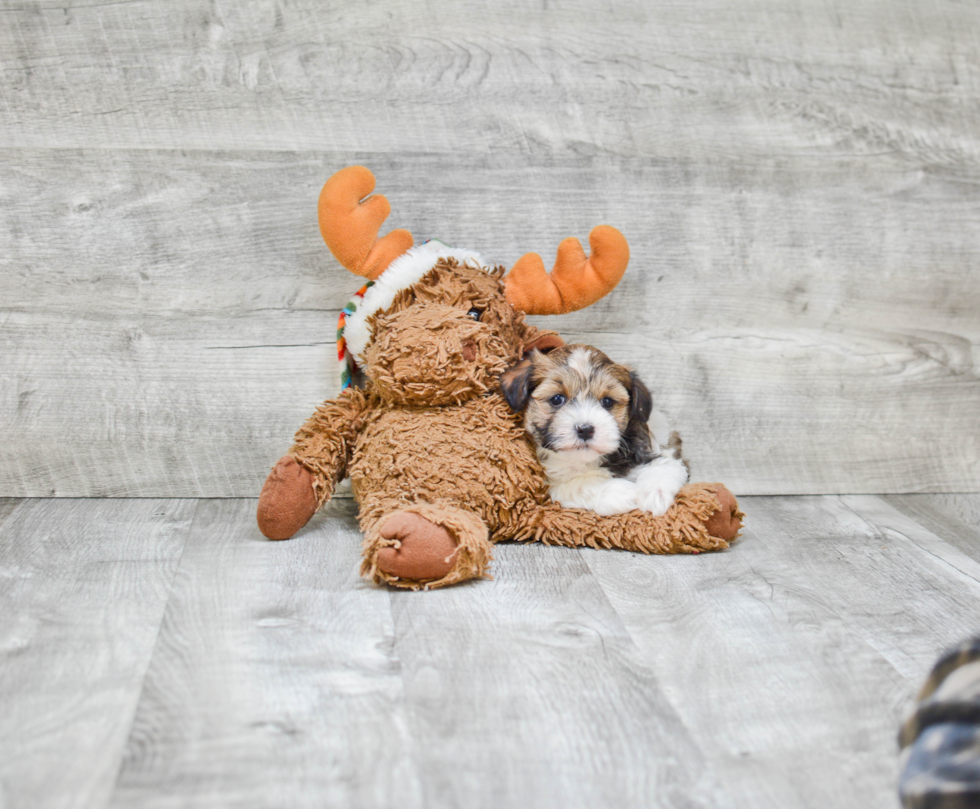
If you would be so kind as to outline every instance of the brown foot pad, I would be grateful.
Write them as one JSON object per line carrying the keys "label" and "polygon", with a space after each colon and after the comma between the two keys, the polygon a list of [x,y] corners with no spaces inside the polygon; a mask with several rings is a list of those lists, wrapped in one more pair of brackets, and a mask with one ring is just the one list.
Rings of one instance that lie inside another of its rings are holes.
{"label": "brown foot pad", "polygon": [[379,583],[406,589],[431,589],[486,576],[492,557],[487,527],[479,515],[452,504],[418,503],[389,512],[378,520],[366,533],[361,573]]}
{"label": "brown foot pad", "polygon": [[307,523],[317,510],[317,500],[313,485],[313,475],[290,456],[283,456],[272,469],[261,491],[257,511],[257,520],[260,531],[269,539],[278,540],[288,539]]}
{"label": "brown foot pad", "polygon": [[402,579],[433,580],[442,578],[452,570],[458,555],[457,543],[446,529],[417,514],[409,512],[399,512],[388,519],[381,528],[381,536],[387,540],[395,540],[398,544],[380,549],[377,556],[378,569],[385,574]]}
{"label": "brown foot pad", "polygon": [[725,487],[720,485],[713,489],[721,507],[705,523],[705,527],[709,535],[729,541],[735,538],[742,526],[744,515],[738,508],[736,497]]}

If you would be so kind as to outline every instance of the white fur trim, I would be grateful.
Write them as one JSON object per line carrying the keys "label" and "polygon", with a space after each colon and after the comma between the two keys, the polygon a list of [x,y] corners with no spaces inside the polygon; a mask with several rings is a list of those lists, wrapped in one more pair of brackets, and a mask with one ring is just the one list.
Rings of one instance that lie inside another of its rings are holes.
{"label": "white fur trim", "polygon": [[347,317],[344,333],[348,349],[356,358],[359,364],[364,365],[364,353],[371,338],[371,334],[366,322],[369,316],[390,306],[398,292],[409,287],[421,279],[442,258],[454,258],[461,264],[468,263],[485,269],[484,261],[478,253],[470,250],[450,247],[436,240],[432,240],[412,248],[393,261],[366,292],[356,311]]}

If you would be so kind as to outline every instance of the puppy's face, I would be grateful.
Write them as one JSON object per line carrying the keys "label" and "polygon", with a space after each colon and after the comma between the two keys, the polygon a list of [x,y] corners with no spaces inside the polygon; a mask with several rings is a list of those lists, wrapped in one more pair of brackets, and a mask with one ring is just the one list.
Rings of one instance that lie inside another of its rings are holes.
{"label": "puppy's face", "polygon": [[649,392],[630,370],[614,363],[603,353],[589,346],[569,345],[545,353],[534,351],[520,363],[501,375],[501,388],[512,409],[525,412],[525,427],[541,447],[560,452],[573,452],[593,456],[607,455],[617,450],[632,420],[639,418],[645,423],[651,407]]}

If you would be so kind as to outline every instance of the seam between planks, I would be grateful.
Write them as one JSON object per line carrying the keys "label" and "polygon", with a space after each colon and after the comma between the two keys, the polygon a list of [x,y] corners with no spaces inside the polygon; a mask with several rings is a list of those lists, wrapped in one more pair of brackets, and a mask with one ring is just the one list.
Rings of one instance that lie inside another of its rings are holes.
{"label": "seam between planks", "polygon": [[909,516],[890,504],[879,495],[870,495],[884,507],[892,511],[902,519],[908,520],[951,551],[955,555],[960,555],[967,561],[966,565],[960,566],[919,542],[912,536],[898,528],[883,526],[871,522],[869,518],[858,511],[846,499],[856,495],[838,495],[838,500],[852,513],[870,527],[874,533],[887,541],[887,532],[891,531],[900,536],[941,565],[953,575],[976,587],[980,587],[980,574],[975,570],[971,572],[970,568],[980,569],[980,565],[968,557],[938,534],[915,518]]}
{"label": "seam between planks", "polygon": [[126,741],[120,753],[118,760],[112,788],[107,797],[105,807],[111,806],[118,788],[124,760],[142,698],[147,676],[155,654],[162,630],[162,626],[166,616],[173,593],[174,587],[178,573],[182,565],[187,545],[187,541],[196,522],[202,504],[206,498],[177,498],[178,501],[194,500],[194,511],[184,532],[180,554],[174,567],[173,574],[167,588],[167,593],[152,644],[146,657],[143,671],[139,679],[139,687],[136,692],[137,696],[132,706],[126,736]]}
{"label": "seam between planks", "polygon": [[[398,663],[398,677],[401,684],[401,697],[403,708],[405,713],[406,731],[411,742],[408,753],[415,773],[422,807],[426,807],[434,805],[429,801],[428,785],[423,773],[423,768],[420,764],[418,753],[422,748],[422,741],[416,734],[415,712],[408,698],[408,686],[405,676],[405,669],[399,647],[400,638],[397,631],[393,601],[397,593],[393,588],[386,586],[388,607],[392,630],[392,647],[391,651]],[[416,594],[414,595],[424,595],[424,591]]]}

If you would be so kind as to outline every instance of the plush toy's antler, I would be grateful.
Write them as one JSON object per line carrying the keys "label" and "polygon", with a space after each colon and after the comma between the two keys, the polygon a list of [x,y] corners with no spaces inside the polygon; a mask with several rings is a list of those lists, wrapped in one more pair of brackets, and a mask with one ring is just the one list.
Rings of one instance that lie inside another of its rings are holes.
{"label": "plush toy's antler", "polygon": [[629,247],[621,232],[610,226],[602,225],[594,228],[589,236],[591,255],[587,258],[579,241],[573,237],[566,238],[560,243],[554,268],[550,276],[546,271],[541,257],[535,253],[528,253],[518,260],[505,279],[507,300],[516,308],[528,314],[562,314],[585,308],[602,298],[618,284],[624,273],[629,260]]}
{"label": "plush toy's antler", "polygon": [[383,195],[369,196],[375,187],[375,178],[371,171],[362,166],[349,166],[337,172],[325,183],[319,198],[318,213],[321,235],[332,253],[343,266],[354,273],[372,280],[376,279],[393,260],[413,246],[413,236],[406,230],[393,230],[382,238],[377,238],[381,225],[390,213],[390,204]]}

